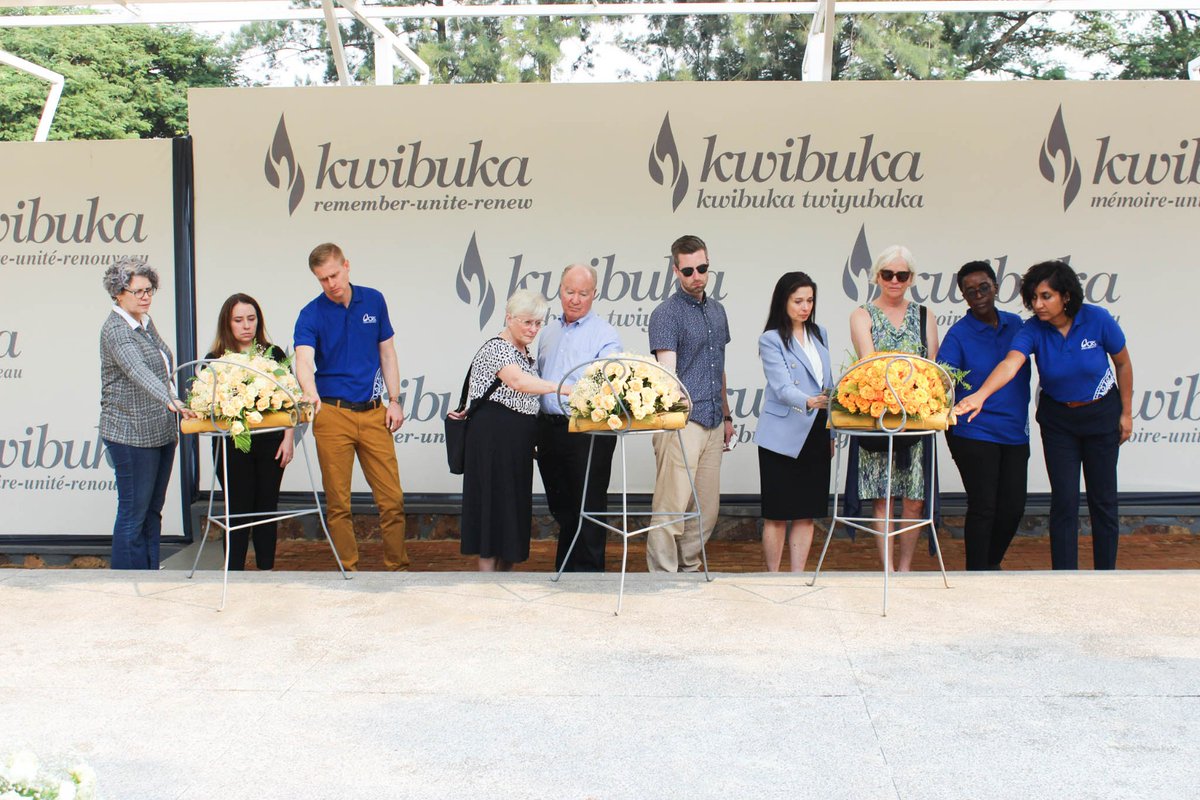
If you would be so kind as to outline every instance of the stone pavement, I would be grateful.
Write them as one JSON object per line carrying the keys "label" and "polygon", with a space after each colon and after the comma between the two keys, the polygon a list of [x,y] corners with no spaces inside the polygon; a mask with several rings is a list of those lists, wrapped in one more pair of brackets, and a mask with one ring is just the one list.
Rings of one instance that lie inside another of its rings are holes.
{"label": "stone pavement", "polygon": [[81,758],[94,766],[108,800],[407,798],[695,798],[899,800],[1070,798],[1192,798],[1200,781],[1200,646],[1195,619],[1200,579],[1195,571],[954,574],[949,591],[927,572],[894,580],[889,617],[880,617],[880,575],[835,572],[811,588],[794,576],[723,574],[710,584],[691,576],[630,575],[623,614],[614,618],[616,577],[568,576],[557,586],[538,574],[360,573],[348,582],[331,573],[250,573],[232,576],[228,608],[218,614],[219,575],[206,571],[190,582],[179,571],[11,570],[0,571],[0,753],[28,747],[48,761]]}

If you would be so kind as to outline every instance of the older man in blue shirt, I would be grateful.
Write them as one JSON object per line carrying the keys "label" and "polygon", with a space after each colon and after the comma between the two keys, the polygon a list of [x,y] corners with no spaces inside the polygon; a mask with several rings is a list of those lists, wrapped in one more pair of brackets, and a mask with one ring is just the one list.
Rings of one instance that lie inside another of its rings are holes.
{"label": "older man in blue shirt", "polygon": [[[605,563],[606,531],[592,522],[586,522],[579,528],[581,504],[588,512],[605,512],[615,437],[572,434],[568,432],[568,415],[557,394],[542,395],[537,440],[539,470],[545,487],[548,506],[559,527],[556,568],[579,572],[603,572]],[[598,280],[596,270],[590,266],[572,263],[562,274],[559,292],[563,315],[545,326],[539,341],[537,365],[540,377],[557,383],[569,374],[568,382],[574,383],[580,375],[574,368],[591,360],[620,352],[621,344],[615,328],[592,311]],[[579,540],[564,568],[564,559],[578,529]],[[590,445],[594,447],[589,471],[588,454]],[[585,478],[588,492],[584,497]]]}
{"label": "older man in blue shirt", "polygon": [[[648,532],[647,561],[649,571],[696,571],[700,566],[702,545],[714,530],[720,506],[720,471],[722,454],[734,432],[728,405],[725,374],[725,348],[730,340],[728,321],[721,303],[706,294],[710,263],[705,243],[698,237],[688,235],[673,242],[670,259],[680,288],[652,312],[649,327],[649,344],[659,363],[674,370],[692,398],[688,424],[678,438],[674,432],[656,434],[653,440],[657,470],[652,512],[658,514],[695,510],[688,472],[694,477],[702,519],[688,520],[686,526],[677,522]],[[666,521],[660,516],[652,524]]]}

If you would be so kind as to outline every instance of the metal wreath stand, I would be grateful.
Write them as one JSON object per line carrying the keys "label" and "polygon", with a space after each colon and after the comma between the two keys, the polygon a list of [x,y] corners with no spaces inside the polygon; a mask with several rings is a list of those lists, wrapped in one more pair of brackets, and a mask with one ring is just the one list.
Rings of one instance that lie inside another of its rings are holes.
{"label": "metal wreath stand", "polygon": [[[617,400],[617,408],[613,411],[625,421],[621,428],[582,432],[593,437],[590,441],[578,525],[562,564],[551,581],[557,582],[561,577],[580,535],[584,521],[590,521],[621,536],[623,548],[617,607],[614,616],[620,615],[622,605],[627,563],[629,538],[660,528],[694,519],[701,530],[701,551],[704,577],[710,583],[713,579],[708,570],[699,500],[692,472],[686,458],[681,430],[673,430],[678,440],[690,486],[695,511],[660,511],[651,513],[653,517],[668,518],[664,521],[634,530],[629,529],[627,470],[625,439],[631,435],[665,433],[672,432],[664,429],[633,429],[634,418],[620,398],[608,374],[608,365],[614,365],[618,370],[614,376],[623,379],[630,370],[629,364],[634,362],[648,364],[666,375],[678,386],[690,410],[692,404],[689,391],[678,378],[656,361],[634,357],[608,357],[589,360],[567,371],[557,387],[560,399],[568,377],[597,363],[602,364],[601,375]],[[621,511],[588,511],[584,509],[596,436],[617,436],[621,458]],[[617,527],[605,521],[603,517],[621,517],[621,527]]]}
{"label": "metal wreath stand", "polygon": [[[919,518],[892,517],[892,490],[894,445],[896,436],[927,437],[931,451],[931,463],[930,480],[935,480],[937,473],[936,429],[907,430],[908,416],[902,405],[899,424],[890,428],[882,417],[876,421],[877,430],[841,427],[833,423],[834,417],[830,413],[830,426],[836,435],[836,458],[834,472],[834,501],[833,514],[823,549],[809,586],[815,585],[836,526],[840,522],[850,528],[884,537],[883,573],[884,583],[882,616],[887,616],[890,563],[890,541],[893,536],[928,526],[946,589],[950,588],[934,522],[937,497],[935,492],[930,492],[930,501],[925,508],[926,516]],[[840,434],[850,437],[878,438],[887,437],[886,509],[884,517],[847,517],[839,514],[840,486],[839,476],[843,449],[850,442]],[[837,387],[850,371],[873,361],[886,360],[884,375],[885,385],[896,396],[900,396],[891,383],[891,367],[898,362],[907,366],[907,371],[899,379],[903,381],[910,379],[915,371],[914,359],[933,365],[944,375],[949,397],[947,407],[952,409],[954,405],[954,381],[944,367],[931,360],[914,355],[883,354],[858,361],[843,373],[833,385]],[[870,524],[882,522],[885,533]],[[892,530],[892,522],[901,523],[901,527]]]}
{"label": "metal wreath stand", "polygon": [[[215,460],[206,516],[206,524],[193,565],[186,578],[191,579],[195,574],[211,529],[214,525],[224,530],[226,538],[224,553],[222,594],[218,611],[224,610],[227,594],[229,570],[229,533],[267,523],[314,514],[318,516],[323,531],[343,579],[350,580],[351,576],[346,572],[334,545],[326,523],[312,469],[305,432],[308,425],[300,420],[298,398],[277,380],[276,376],[243,364],[218,358],[193,360],[180,365],[175,369],[175,377],[184,368],[195,367],[197,371],[211,364],[227,364],[268,379],[291,400],[291,407],[285,411],[291,418],[291,426],[247,428],[251,436],[280,431],[295,430],[295,447],[302,452],[314,502],[314,506],[286,513],[272,512],[248,512],[231,515],[229,503],[228,449],[232,434],[228,427],[221,427],[216,421],[218,411],[215,381],[210,408],[210,420],[216,430],[197,432],[198,437],[218,437],[220,441],[224,491],[223,498],[224,514],[213,517],[214,496],[218,484]],[[245,520],[232,524],[233,520]]]}

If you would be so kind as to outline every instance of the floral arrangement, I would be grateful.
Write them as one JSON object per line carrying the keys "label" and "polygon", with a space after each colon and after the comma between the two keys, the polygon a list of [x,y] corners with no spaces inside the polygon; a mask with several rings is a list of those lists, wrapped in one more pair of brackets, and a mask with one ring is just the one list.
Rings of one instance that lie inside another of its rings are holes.
{"label": "floral arrangement", "polygon": [[[909,354],[894,352],[879,352],[856,363],[842,378],[833,399],[833,408],[850,414],[865,415],[878,419],[887,414],[899,415],[902,411],[909,417],[921,420],[948,413],[949,407],[948,379],[944,368],[925,359]],[[894,359],[878,357],[890,355],[898,356]]]}
{"label": "floral arrangement", "polygon": [[628,420],[622,415],[622,406],[636,421],[643,421],[662,413],[686,411],[678,381],[668,370],[642,355],[627,353],[620,353],[608,358],[594,361],[585,368],[581,377],[576,383],[568,401],[572,416],[578,420],[589,420],[594,423],[605,423],[612,431],[627,427]]}
{"label": "floral arrangement", "polygon": [[96,796],[96,776],[89,766],[79,765],[68,770],[66,776],[57,777],[40,770],[36,755],[26,751],[13,754],[5,764],[0,764],[0,800],[93,800]]}
{"label": "floral arrangement", "polygon": [[[200,370],[191,384],[187,404],[201,419],[211,419],[223,428],[228,427],[238,451],[249,452],[251,445],[250,426],[263,423],[264,413],[285,411],[293,407],[292,397],[299,397],[302,391],[290,368],[291,358],[275,361],[256,343],[247,353],[227,352],[220,359],[226,363],[210,363]],[[273,381],[258,372],[274,376]],[[252,372],[242,366],[259,371]]]}

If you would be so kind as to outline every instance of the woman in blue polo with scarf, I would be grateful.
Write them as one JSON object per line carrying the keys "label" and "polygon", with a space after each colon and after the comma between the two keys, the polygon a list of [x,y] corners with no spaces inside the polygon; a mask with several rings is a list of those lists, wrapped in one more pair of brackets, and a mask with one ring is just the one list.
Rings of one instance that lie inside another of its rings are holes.
{"label": "woman in blue polo with scarf", "polygon": [[956,404],[955,413],[973,421],[990,397],[1014,378],[1031,355],[1037,363],[1040,385],[1037,415],[1051,490],[1050,531],[1053,569],[1078,569],[1078,515],[1081,466],[1087,487],[1087,500],[1092,523],[1093,557],[1095,569],[1115,569],[1118,541],[1117,465],[1119,448],[1132,434],[1132,365],[1123,331],[1108,310],[1082,302],[1083,292],[1077,274],[1063,261],[1048,261],[1033,265],[1022,278],[1021,293],[1025,306],[1035,314],[1014,337],[1010,351],[977,392]]}

